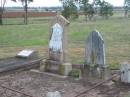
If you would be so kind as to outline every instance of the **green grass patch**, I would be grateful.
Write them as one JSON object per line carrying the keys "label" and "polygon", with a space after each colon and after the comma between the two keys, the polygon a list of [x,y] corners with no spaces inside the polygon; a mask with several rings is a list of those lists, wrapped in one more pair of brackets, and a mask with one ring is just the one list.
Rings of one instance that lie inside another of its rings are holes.
{"label": "green grass patch", "polygon": [[73,69],[69,74],[69,76],[76,78],[82,77],[81,76],[81,70],[79,69]]}
{"label": "green grass patch", "polygon": [[109,69],[114,70],[119,70],[120,68],[120,64],[118,63],[114,63],[109,65]]}

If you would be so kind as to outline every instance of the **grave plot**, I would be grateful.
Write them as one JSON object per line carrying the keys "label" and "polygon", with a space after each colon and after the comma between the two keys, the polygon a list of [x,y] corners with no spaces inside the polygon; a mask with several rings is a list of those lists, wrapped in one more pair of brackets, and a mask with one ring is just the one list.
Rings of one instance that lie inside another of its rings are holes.
{"label": "grave plot", "polygon": [[[29,71],[25,72],[25,71],[20,73],[7,75],[5,76],[1,76],[0,79],[0,85],[2,85],[22,92],[32,96],[33,97],[48,97],[46,96],[48,92],[53,92],[58,91],[61,93],[61,97],[75,97],[80,93],[93,87],[96,84],[89,83],[88,82],[86,86],[83,85],[81,80],[78,81],[70,78],[65,79],[57,77],[49,76],[43,73],[39,74],[40,73],[36,73]],[[128,85],[126,86],[122,85],[115,85],[110,81],[109,81],[103,85],[100,86],[82,95],[78,96],[79,97],[125,97],[125,96],[130,90]],[[0,96],[3,97],[29,97],[24,95],[14,92],[13,92],[7,89],[3,88],[0,87]]]}
{"label": "grave plot", "polygon": [[48,58],[43,65],[45,65],[45,70],[41,70],[44,71],[45,71],[53,73],[65,75],[67,76],[68,74],[72,69],[71,70],[72,66],[70,63],[67,63],[67,48],[68,50],[67,45],[67,26],[69,25],[69,21],[66,19],[61,15],[57,15],[52,21],[50,28],[49,34],[49,38],[48,53]]}
{"label": "grave plot", "polygon": [[20,52],[16,55],[17,56],[1,59],[0,60],[0,72],[1,74],[6,72],[7,73],[15,70],[22,69],[24,70],[25,69],[38,68],[40,65],[42,59],[38,57],[37,53],[35,51],[31,50],[24,50]]}
{"label": "grave plot", "polygon": [[[23,97],[27,96],[32,97],[49,97],[53,94],[52,93],[56,93],[58,94],[54,94],[62,97],[124,97],[130,90],[129,86],[127,85],[122,85],[118,84],[118,85],[115,84],[111,81],[113,77],[107,78],[110,80],[97,80],[103,78],[107,68],[105,61],[104,43],[103,39],[101,35],[98,31],[95,31],[91,32],[86,42],[85,60],[85,64],[75,66],[71,65],[73,64],[67,63],[67,43],[66,28],[69,23],[63,16],[59,15],[54,18],[54,19],[50,28],[49,39],[48,55],[48,59],[45,60],[38,58],[38,56],[33,53],[33,51],[24,50],[19,53],[18,53],[16,57],[6,59],[2,59],[0,62],[0,73],[17,69],[22,68],[30,69],[30,68],[42,66],[45,71],[48,71],[52,73],[43,72],[38,69],[37,72],[34,70],[29,71],[10,74],[11,75],[0,76],[0,96],[3,97]],[[123,72],[125,72],[121,76],[122,82],[130,83],[130,79],[125,79],[129,77],[129,65],[125,64],[124,64],[121,70]],[[76,67],[79,73],[79,74],[82,78],[78,80],[74,78],[74,76],[78,76],[77,75]],[[73,77],[67,75],[71,72],[73,76],[74,75]],[[44,64],[40,64],[42,60]],[[90,79],[90,77],[92,77],[95,79]],[[65,74],[65,77],[61,76]]]}

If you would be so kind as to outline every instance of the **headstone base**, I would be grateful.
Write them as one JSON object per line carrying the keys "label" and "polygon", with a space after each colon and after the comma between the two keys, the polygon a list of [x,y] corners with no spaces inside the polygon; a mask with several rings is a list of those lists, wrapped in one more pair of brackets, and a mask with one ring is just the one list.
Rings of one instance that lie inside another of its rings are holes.
{"label": "headstone base", "polygon": [[95,67],[91,67],[88,65],[84,66],[84,68],[82,70],[82,76],[83,80],[93,81],[96,80],[94,81],[104,80],[108,79],[110,76],[110,72],[108,68],[103,68]]}
{"label": "headstone base", "polygon": [[43,60],[42,65],[40,67],[40,71],[43,71],[53,73],[62,75],[67,76],[68,76],[69,73],[72,69],[72,64],[68,63],[62,63],[57,61],[49,60]]}
{"label": "headstone base", "polygon": [[71,70],[72,72],[72,64],[68,63],[64,63],[60,65],[59,72],[61,75],[68,76],[70,72]]}
{"label": "headstone base", "polygon": [[58,74],[59,72],[60,65],[63,64],[61,62],[57,61],[50,60],[46,60],[45,65],[45,71],[48,72],[54,73]]}

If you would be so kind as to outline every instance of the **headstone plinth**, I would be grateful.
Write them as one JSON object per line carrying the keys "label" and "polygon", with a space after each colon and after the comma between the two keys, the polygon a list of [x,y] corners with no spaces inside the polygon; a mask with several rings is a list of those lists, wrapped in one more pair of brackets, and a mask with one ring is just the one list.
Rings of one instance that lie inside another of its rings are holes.
{"label": "headstone plinth", "polygon": [[66,58],[67,52],[67,27],[69,23],[70,22],[63,17],[64,16],[58,15],[53,19],[53,20],[51,24],[51,26],[49,36],[49,47],[48,51],[49,53],[49,58],[46,62],[46,67],[45,65],[46,71],[52,72],[56,72],[58,73],[60,68],[60,64],[61,66],[62,64],[67,62],[67,56]]}

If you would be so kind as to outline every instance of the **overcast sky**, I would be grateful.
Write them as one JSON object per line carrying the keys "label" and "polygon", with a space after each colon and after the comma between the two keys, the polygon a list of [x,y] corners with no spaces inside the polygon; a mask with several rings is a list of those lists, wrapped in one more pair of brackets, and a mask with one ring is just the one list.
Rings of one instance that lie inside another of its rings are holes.
{"label": "overcast sky", "polygon": [[[30,7],[44,7],[57,6],[61,6],[61,2],[60,4],[59,0],[34,0],[34,2],[29,4]],[[123,6],[124,0],[104,0],[107,1],[110,3],[115,6]],[[21,3],[17,3],[10,1],[12,0],[7,0],[6,6],[12,6],[10,7],[17,6],[21,6]]]}

